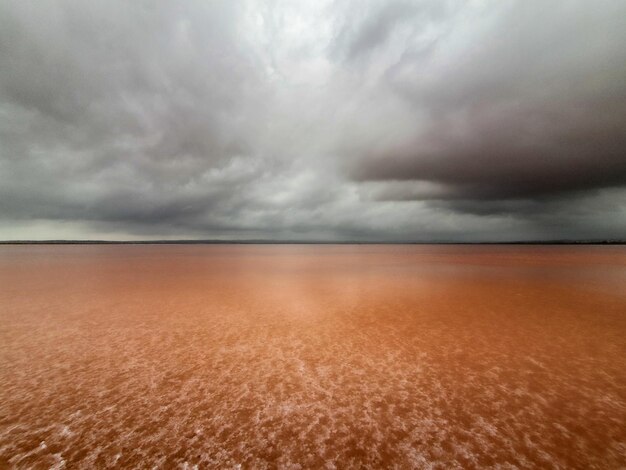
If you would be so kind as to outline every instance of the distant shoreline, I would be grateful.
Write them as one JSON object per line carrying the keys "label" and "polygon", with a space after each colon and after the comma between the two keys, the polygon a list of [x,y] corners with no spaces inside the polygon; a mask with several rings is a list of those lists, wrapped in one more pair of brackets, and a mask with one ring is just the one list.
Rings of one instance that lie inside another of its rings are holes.
{"label": "distant shoreline", "polygon": [[0,245],[206,245],[309,245],[626,245],[626,240],[548,240],[526,241],[481,241],[477,242],[467,241],[298,241],[278,240],[274,241],[268,240],[183,240],[140,240],[134,241],[110,240],[10,240],[0,241]]}

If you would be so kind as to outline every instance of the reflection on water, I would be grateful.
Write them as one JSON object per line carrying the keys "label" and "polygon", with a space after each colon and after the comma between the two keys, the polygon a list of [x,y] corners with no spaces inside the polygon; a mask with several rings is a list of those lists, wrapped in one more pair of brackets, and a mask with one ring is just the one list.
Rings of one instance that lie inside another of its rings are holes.
{"label": "reflection on water", "polygon": [[331,246],[0,246],[0,468],[208,467],[275,468],[350,468],[354,467],[467,468],[498,465],[502,468],[619,468],[626,465],[626,248],[616,247]]}

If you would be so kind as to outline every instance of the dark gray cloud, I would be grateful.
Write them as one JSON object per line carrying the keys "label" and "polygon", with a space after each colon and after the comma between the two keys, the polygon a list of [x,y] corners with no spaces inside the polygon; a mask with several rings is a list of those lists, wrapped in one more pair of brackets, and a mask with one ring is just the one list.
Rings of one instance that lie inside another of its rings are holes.
{"label": "dark gray cloud", "polygon": [[0,0],[0,238],[159,238],[164,237],[338,239],[510,239],[626,236],[626,33],[622,25],[626,7],[621,1],[425,1],[309,2],[275,1],[155,2],[37,1]]}
{"label": "dark gray cloud", "polygon": [[417,123],[412,134],[405,139],[365,151],[353,170],[355,177],[366,180],[410,180],[436,182],[448,187],[445,197],[455,199],[475,198],[482,199],[524,198],[623,185],[626,179],[626,33],[619,20],[625,11],[619,2],[598,2],[591,8],[583,2],[555,2],[544,8],[536,1],[500,5],[496,23],[466,39],[473,44],[458,51],[450,51],[450,32],[436,40],[425,57],[408,45],[399,61],[385,70],[384,81],[415,109]]}

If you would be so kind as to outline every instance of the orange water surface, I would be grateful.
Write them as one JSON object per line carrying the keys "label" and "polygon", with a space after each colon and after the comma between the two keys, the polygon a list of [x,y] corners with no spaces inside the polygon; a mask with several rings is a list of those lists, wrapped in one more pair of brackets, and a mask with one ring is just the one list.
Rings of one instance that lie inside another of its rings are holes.
{"label": "orange water surface", "polygon": [[590,246],[168,245],[0,246],[0,468],[183,468],[532,468],[626,468],[626,247]]}

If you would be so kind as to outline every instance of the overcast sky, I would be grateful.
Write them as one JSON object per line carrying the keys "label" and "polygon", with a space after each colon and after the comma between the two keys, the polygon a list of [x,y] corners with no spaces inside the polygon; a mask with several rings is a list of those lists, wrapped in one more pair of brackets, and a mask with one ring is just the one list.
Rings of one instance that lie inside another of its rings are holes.
{"label": "overcast sky", "polygon": [[0,0],[0,239],[123,239],[196,238],[358,240],[503,240],[626,237],[626,0],[324,1],[96,1]]}

